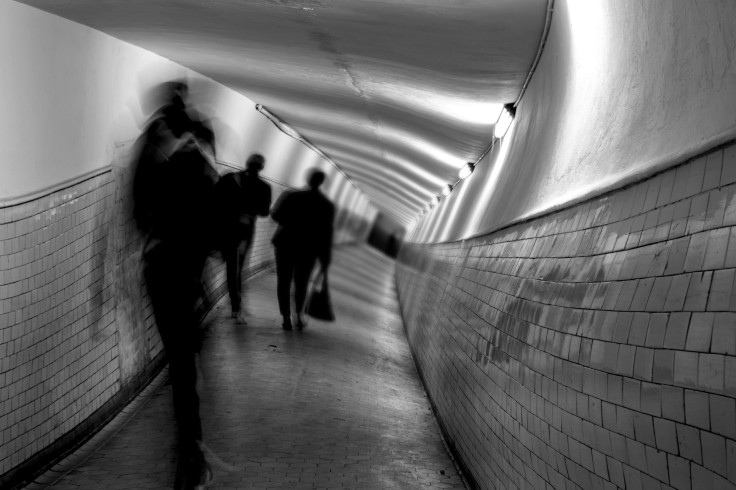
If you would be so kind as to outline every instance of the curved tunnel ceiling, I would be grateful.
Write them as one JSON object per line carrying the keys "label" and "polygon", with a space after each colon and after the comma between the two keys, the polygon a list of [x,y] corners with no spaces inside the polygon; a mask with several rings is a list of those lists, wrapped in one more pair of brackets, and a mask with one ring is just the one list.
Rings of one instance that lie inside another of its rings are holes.
{"label": "curved tunnel ceiling", "polygon": [[492,128],[503,104],[516,101],[537,55],[547,14],[549,0],[84,0],[24,0],[20,2],[91,27],[151,51],[209,77],[268,108],[331,159],[380,210],[405,225],[448,183],[455,183],[459,166],[478,160],[491,141]]}

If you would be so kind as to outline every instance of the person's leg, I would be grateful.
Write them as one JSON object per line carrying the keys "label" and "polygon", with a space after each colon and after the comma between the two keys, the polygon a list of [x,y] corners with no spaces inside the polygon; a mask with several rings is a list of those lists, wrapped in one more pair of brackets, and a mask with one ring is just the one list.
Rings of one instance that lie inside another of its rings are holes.
{"label": "person's leg", "polygon": [[229,279],[229,285],[232,309],[232,317],[237,319],[238,323],[246,323],[242,310],[243,290],[243,271],[249,246],[253,233],[253,226],[247,226],[239,225],[237,229],[236,237],[233,242],[233,258],[234,264],[232,268],[232,279]]}
{"label": "person's leg", "polygon": [[[255,226],[250,226],[244,236],[243,245],[243,261],[241,266],[241,270],[245,268],[245,266],[248,262],[248,253],[250,252],[250,248],[253,243],[253,237],[255,230]],[[246,282],[241,284],[242,290],[241,289],[243,296],[248,290],[248,283]]]}
{"label": "person's leg", "polygon": [[238,323],[246,323],[242,310],[243,288],[243,271],[248,244],[247,241],[242,240],[237,243],[235,254],[235,260],[236,262],[233,283],[234,292],[231,297],[231,301],[233,305],[233,315],[237,320]]}
{"label": "person's leg", "polygon": [[243,239],[242,238],[244,248],[243,249],[243,267],[245,264],[245,258],[246,258],[253,240],[254,232],[254,226],[250,226],[244,230]]}
{"label": "person's leg", "polygon": [[188,335],[184,332],[180,332],[181,337],[190,337],[178,339],[174,342],[169,342],[167,354],[169,361],[169,376],[172,387],[175,411],[181,444],[184,448],[188,448],[202,438],[202,431],[199,413],[199,397],[196,390],[197,374],[192,336],[193,332]]}
{"label": "person's leg", "polygon": [[188,487],[192,487],[204,481],[208,470],[200,444],[202,440],[202,426],[199,412],[200,400],[196,389],[197,373],[195,356],[191,340],[179,344],[175,353],[169,357],[169,375],[172,387],[174,407],[178,430],[178,443],[180,460],[183,464],[182,469],[182,475]]}
{"label": "person's leg", "polygon": [[304,326],[303,311],[306,298],[309,279],[315,264],[316,257],[312,255],[306,255],[299,258],[295,267],[295,305],[297,312],[297,326],[301,328]]}
{"label": "person's leg", "polygon": [[291,329],[291,314],[290,301],[291,303],[290,292],[292,279],[294,272],[294,260],[292,252],[284,247],[276,247],[275,250],[277,282],[277,295],[279,306],[279,310],[283,318],[283,327],[286,329]]}
{"label": "person's leg", "polygon": [[254,226],[249,226],[246,230],[243,236],[243,239],[241,243],[242,248],[238,250],[241,255],[240,266],[240,286],[241,308],[242,311],[242,302],[247,292],[247,282],[243,282],[243,272],[248,260],[248,254],[253,241],[254,231]]}
{"label": "person's leg", "polygon": [[197,377],[195,360],[196,344],[196,318],[194,314],[194,303],[199,293],[197,279],[193,276],[195,267],[171,249],[157,251],[155,257],[150,257],[146,264],[145,275],[148,292],[153,307],[156,324],[160,334],[169,366],[169,377],[172,387],[174,413],[177,426],[180,467],[184,473],[177,474],[177,480],[184,479],[187,485],[196,485],[207,466],[198,444],[202,437],[202,431],[199,413],[199,397],[196,390]]}
{"label": "person's leg", "polygon": [[237,249],[238,243],[233,239],[227,239],[222,251],[226,266],[226,271],[228,291],[231,304],[232,317],[236,317],[240,309],[239,275],[238,271],[239,269]]}
{"label": "person's leg", "polygon": [[200,318],[195,308],[202,290],[202,276],[206,255],[198,252],[188,254],[185,258],[186,266],[186,276],[181,282],[186,291],[181,294],[182,304],[180,308],[182,318],[178,325],[178,337],[182,343],[179,364],[180,371],[177,382],[180,383],[179,399],[174,402],[179,405],[180,415],[185,427],[180,436],[188,463],[188,481],[197,488],[202,484],[212,479],[212,471],[204,456],[202,445],[203,434],[199,409],[201,404],[198,390],[199,372],[197,356],[201,348]]}

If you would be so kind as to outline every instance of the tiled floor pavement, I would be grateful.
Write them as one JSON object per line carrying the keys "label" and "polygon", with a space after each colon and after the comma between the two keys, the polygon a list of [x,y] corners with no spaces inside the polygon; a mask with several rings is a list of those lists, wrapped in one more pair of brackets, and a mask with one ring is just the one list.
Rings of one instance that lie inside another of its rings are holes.
{"label": "tiled floor pavement", "polygon": [[[210,488],[225,489],[273,488],[290,489],[321,488],[382,489],[466,488],[445,449],[428,401],[417,376],[403,332],[393,285],[393,261],[366,247],[348,247],[336,251],[330,279],[337,322],[325,323],[312,320],[304,331],[285,332],[281,329],[275,297],[275,275],[270,270],[251,280],[247,289],[248,326],[236,325],[229,317],[229,302],[225,297],[206,318],[206,339],[201,358],[204,382],[201,410],[206,444],[227,466],[214,464],[215,480]],[[164,375],[135,406],[136,413],[110,435],[104,445],[78,454],[39,480],[35,487],[45,487],[40,482],[56,479],[53,489],[172,489],[175,468],[174,429],[170,388]]]}

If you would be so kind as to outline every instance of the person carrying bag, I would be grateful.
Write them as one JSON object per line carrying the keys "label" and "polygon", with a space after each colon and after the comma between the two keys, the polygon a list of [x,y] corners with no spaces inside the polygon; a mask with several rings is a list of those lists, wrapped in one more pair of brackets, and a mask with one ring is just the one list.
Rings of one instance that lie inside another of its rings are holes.
{"label": "person carrying bag", "polygon": [[313,318],[325,321],[334,321],[335,317],[333,311],[329,291],[327,272],[323,267],[320,271],[312,286],[312,287],[306,310],[307,314]]}
{"label": "person carrying bag", "polygon": [[[325,173],[314,168],[308,175],[306,189],[283,192],[271,210],[271,217],[279,225],[272,239],[274,247],[277,279],[277,295],[280,312],[283,318],[283,330],[292,330],[290,295],[291,282],[294,281],[294,301],[296,309],[296,328],[301,329],[306,326],[304,317],[309,281],[318,258],[323,272],[330,266],[335,212],[335,206],[319,189],[326,177]],[[326,282],[326,276],[322,281]]]}

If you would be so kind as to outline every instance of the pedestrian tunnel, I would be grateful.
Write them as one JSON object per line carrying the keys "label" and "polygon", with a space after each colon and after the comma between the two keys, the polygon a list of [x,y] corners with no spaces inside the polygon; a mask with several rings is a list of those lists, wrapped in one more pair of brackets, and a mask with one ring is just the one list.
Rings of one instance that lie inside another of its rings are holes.
{"label": "pedestrian tunnel", "polygon": [[[470,488],[734,488],[736,484],[736,79],[736,4],[716,0],[694,3],[568,0],[340,2],[128,2],[9,0],[0,4],[0,280],[0,488],[42,485],[62,460],[92,437],[122,426],[108,445],[58,482],[85,488],[109,474],[122,489],[139,477],[152,485],[173,463],[164,461],[148,475],[117,472],[149,463],[139,458],[166,445],[166,364],[142,273],[141,252],[146,240],[133,224],[132,184],[135,143],[156,108],[156,88],[173,80],[187,80],[193,112],[208,120],[216,137],[214,164],[219,175],[242,169],[248,155],[258,151],[268,160],[261,176],[271,184],[275,197],[302,186],[311,168],[325,171],[324,193],[336,205],[334,297],[338,319],[285,336],[273,305],[273,220],[261,218],[245,265],[252,321],[241,328],[224,318],[225,268],[215,255],[206,263],[199,311],[207,334],[208,390],[204,429],[224,436],[208,446],[224,465],[216,481],[235,487],[281,481],[282,487],[415,488],[464,485]],[[319,471],[326,451],[341,461],[339,477]],[[117,427],[121,413],[147,414]],[[371,381],[347,387],[350,378],[372,375]],[[328,435],[342,441],[315,446]],[[428,446],[407,444],[419,436]]]}
{"label": "pedestrian tunnel", "polygon": [[[214,474],[213,488],[426,488],[440,483],[445,488],[466,488],[444,443],[416,370],[404,333],[393,284],[394,260],[366,245],[347,245],[336,248],[329,275],[335,322],[311,320],[303,330],[283,330],[276,300],[276,277],[273,269],[267,269],[249,278],[244,301],[248,325],[241,325],[231,318],[228,297],[223,297],[203,320],[204,341],[200,355],[200,406],[206,455]],[[176,437],[177,432],[167,367],[129,405],[86,444],[42,474],[25,488],[101,488],[123,484],[125,488],[173,488],[177,472]]]}

